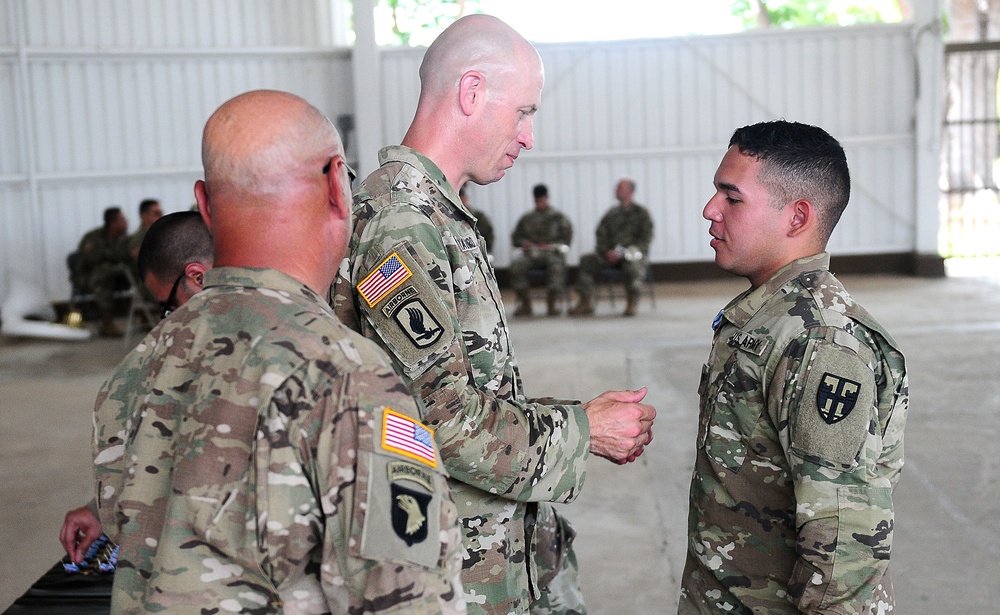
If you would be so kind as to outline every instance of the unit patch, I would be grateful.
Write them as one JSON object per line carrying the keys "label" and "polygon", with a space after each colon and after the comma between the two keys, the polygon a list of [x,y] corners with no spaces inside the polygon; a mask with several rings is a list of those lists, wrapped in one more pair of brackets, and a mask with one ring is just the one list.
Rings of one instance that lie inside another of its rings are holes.
{"label": "unit patch", "polygon": [[392,509],[392,525],[395,532],[408,546],[423,542],[428,537],[428,505],[431,500],[431,495],[421,493],[393,483],[391,487]]}
{"label": "unit patch", "polygon": [[394,252],[356,286],[361,297],[372,307],[384,298],[405,281],[412,276],[411,272],[401,260],[397,254]]}
{"label": "unit patch", "polygon": [[848,416],[854,408],[857,402],[861,385],[857,382],[825,372],[822,377],[817,393],[817,405],[820,416],[829,424],[837,423]]}
{"label": "unit patch", "polygon": [[[422,300],[414,292],[404,300],[397,301],[396,297],[390,302],[395,308],[392,312],[385,315],[392,317],[416,348],[422,349],[433,345],[440,339],[444,331],[443,327],[434,317]],[[405,289],[400,295],[406,295],[412,288]]]}
{"label": "unit patch", "polygon": [[433,431],[424,426],[415,419],[386,408],[383,414],[382,448],[395,452],[433,467],[437,467],[437,460],[433,442]]}

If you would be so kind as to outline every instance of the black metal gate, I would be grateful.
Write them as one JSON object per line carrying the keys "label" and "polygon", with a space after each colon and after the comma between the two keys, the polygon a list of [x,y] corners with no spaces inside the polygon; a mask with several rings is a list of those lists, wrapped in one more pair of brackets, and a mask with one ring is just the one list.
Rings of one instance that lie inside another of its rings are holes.
{"label": "black metal gate", "polygon": [[942,226],[940,252],[945,257],[978,256],[1000,256],[1000,191],[997,181],[1000,176],[1000,119],[998,115],[998,72],[1000,68],[1000,42],[950,43],[946,47],[947,97],[942,156]]}

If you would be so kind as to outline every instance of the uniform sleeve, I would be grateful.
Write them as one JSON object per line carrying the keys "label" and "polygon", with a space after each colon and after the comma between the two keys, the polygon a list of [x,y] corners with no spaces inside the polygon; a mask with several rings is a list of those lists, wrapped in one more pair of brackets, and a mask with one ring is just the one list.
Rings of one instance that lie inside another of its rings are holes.
{"label": "uniform sleeve", "polygon": [[573,232],[573,227],[572,223],[568,217],[560,213],[561,218],[560,231],[560,235],[557,241],[561,244],[567,245],[567,246],[572,244]]}
{"label": "uniform sleeve", "polygon": [[612,237],[612,230],[610,220],[614,211],[613,209],[602,217],[596,230],[596,236],[595,251],[602,257],[610,250],[615,248]]}
{"label": "uniform sleeve", "polygon": [[116,540],[118,525],[115,518],[116,503],[123,486],[124,456],[127,414],[121,396],[129,394],[123,387],[115,387],[113,379],[106,382],[98,394],[95,405],[93,439],[94,472],[97,513],[104,531],[112,540]]}
{"label": "uniform sleeve", "polygon": [[771,400],[780,400],[779,417],[787,417],[788,436],[784,443],[793,481],[796,505],[797,558],[789,584],[790,595],[803,613],[860,613],[879,598],[881,584],[889,562],[893,528],[892,472],[880,462],[883,431],[880,426],[880,389],[886,386],[873,351],[842,330],[822,329],[792,343],[772,381]]}
{"label": "uniform sleeve", "polygon": [[[269,442],[267,490],[273,493],[292,489],[304,470],[319,505],[322,557],[318,569],[323,594],[330,612],[366,612],[385,609],[401,609],[415,613],[463,613],[460,596],[461,539],[456,510],[446,483],[446,476],[429,434],[423,439],[415,401],[401,380],[389,367],[367,364],[346,373],[341,366],[313,362],[276,392],[275,403],[284,408],[280,415],[289,417],[301,429],[277,430]],[[280,497],[268,511],[268,531],[282,527],[274,544],[264,543],[269,550],[309,539],[308,506]],[[286,590],[283,595],[286,602],[307,594]],[[270,552],[266,562],[283,562],[280,552]],[[287,433],[293,446],[283,446],[282,433]],[[297,405],[308,415],[304,420],[297,415]],[[386,438],[384,434],[399,434],[399,440]]]}
{"label": "uniform sleeve", "polygon": [[639,235],[637,239],[637,245],[642,249],[643,253],[648,255],[649,247],[652,241],[654,228],[654,224],[652,218],[647,210],[643,209],[643,223],[639,230]]}
{"label": "uniform sleeve", "polygon": [[[383,346],[408,384],[427,406],[422,419],[434,428],[444,462],[453,478],[482,490],[520,501],[572,502],[582,486],[589,449],[589,422],[581,406],[521,403],[500,398],[486,387],[477,387],[474,373],[490,360],[482,332],[461,331],[456,296],[467,291],[475,273],[460,265],[453,271],[452,262],[462,262],[461,247],[443,244],[441,232],[426,216],[405,208],[395,208],[390,216],[379,216],[369,222],[360,240],[353,245],[352,283],[337,280],[335,310],[357,310],[361,332]],[[395,254],[412,274],[373,306],[358,288],[365,285],[373,271]],[[493,303],[483,309],[494,317],[502,308],[499,295],[487,299]],[[475,309],[475,298],[465,297],[464,309]],[[469,347],[477,347],[484,352],[472,357]],[[497,320],[488,326],[503,328]]]}

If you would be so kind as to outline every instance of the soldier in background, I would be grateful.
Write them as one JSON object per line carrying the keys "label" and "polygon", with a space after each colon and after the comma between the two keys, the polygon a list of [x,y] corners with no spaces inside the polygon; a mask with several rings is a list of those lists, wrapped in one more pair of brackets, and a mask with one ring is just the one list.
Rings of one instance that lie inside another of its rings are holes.
{"label": "soldier in background", "polygon": [[205,288],[166,318],[125,358],[97,396],[95,424],[96,491],[102,526],[121,549],[113,586],[112,611],[345,613],[378,609],[425,613],[462,613],[458,519],[431,432],[419,422],[415,400],[377,347],[341,325],[324,299],[350,234],[350,180],[339,136],[331,122],[301,98],[281,92],[255,90],[226,102],[207,122],[202,146],[206,178],[194,185],[199,208],[213,234],[215,267],[203,275]]}
{"label": "soldier in background", "polygon": [[893,609],[892,585],[888,571],[893,530],[893,492],[903,463],[903,433],[908,407],[908,388],[903,356],[889,334],[853,299],[830,271],[826,244],[850,197],[850,180],[845,154],[839,143],[821,128],[778,120],[737,129],[714,178],[716,193],[704,208],[718,267],[748,279],[751,287],[728,304],[713,321],[714,343],[699,386],[701,404],[695,468],[690,490],[688,550],[678,614],[753,613],[770,614],[886,612]]}
{"label": "soldier in background", "polygon": [[623,316],[634,316],[649,264],[649,248],[653,235],[653,221],[647,209],[633,201],[636,185],[632,179],[622,179],[617,183],[615,193],[619,204],[611,208],[601,219],[596,230],[596,247],[594,253],[586,254],[581,257],[579,268],[579,276],[576,289],[580,296],[579,301],[570,313],[577,316],[592,315],[594,311],[592,298],[595,281],[604,267],[618,268],[623,272],[627,301]]}
{"label": "soldier in background", "polygon": [[129,288],[128,275],[126,269],[128,265],[127,240],[128,223],[120,208],[115,206],[104,209],[102,226],[89,231],[83,236],[73,257],[71,276],[74,285],[84,292],[93,293],[100,320],[100,335],[110,337],[119,337],[123,334],[114,323],[114,294],[116,290]]}
{"label": "soldier in background", "polygon": [[581,489],[590,452],[624,464],[637,458],[650,440],[654,409],[641,402],[646,390],[607,392],[586,404],[527,398],[522,386],[494,273],[458,191],[469,181],[484,185],[501,179],[522,150],[532,147],[532,118],[538,107],[544,78],[540,56],[529,42],[495,17],[480,14],[463,17],[447,28],[426,51],[420,68],[421,90],[416,114],[401,144],[380,150],[380,165],[355,191],[354,226],[349,257],[338,274],[331,301],[342,321],[384,346],[407,383],[425,402],[424,422],[435,430],[463,523],[465,556],[462,577],[469,613],[583,613],[584,607],[572,545],[573,530],[549,503],[572,501]]}
{"label": "soldier in background", "polygon": [[547,315],[552,316],[559,315],[558,300],[564,295],[566,287],[566,257],[573,234],[572,224],[568,218],[550,205],[547,185],[539,184],[533,187],[534,210],[523,215],[518,221],[512,234],[512,245],[521,252],[513,258],[510,267],[511,282],[520,302],[514,316],[530,316],[532,312],[529,288],[528,269],[541,268],[546,271],[547,302]]}

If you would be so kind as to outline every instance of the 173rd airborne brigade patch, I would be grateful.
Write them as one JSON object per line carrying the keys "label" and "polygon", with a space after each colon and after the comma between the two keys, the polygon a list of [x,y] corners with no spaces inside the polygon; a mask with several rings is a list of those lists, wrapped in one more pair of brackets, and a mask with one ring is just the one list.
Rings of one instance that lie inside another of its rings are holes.
{"label": "173rd airborne brigade patch", "polygon": [[445,329],[441,322],[448,322],[448,313],[427,276],[412,273],[420,267],[406,250],[405,245],[400,245],[379,263],[356,287],[361,300],[360,305],[391,352],[404,366],[408,376],[413,377],[429,356],[451,342],[451,337],[445,338]]}

